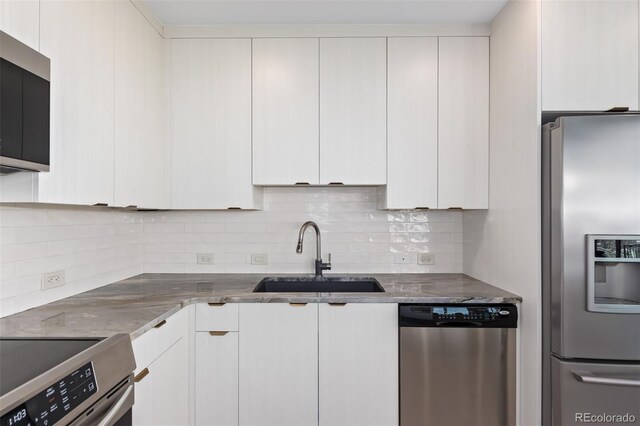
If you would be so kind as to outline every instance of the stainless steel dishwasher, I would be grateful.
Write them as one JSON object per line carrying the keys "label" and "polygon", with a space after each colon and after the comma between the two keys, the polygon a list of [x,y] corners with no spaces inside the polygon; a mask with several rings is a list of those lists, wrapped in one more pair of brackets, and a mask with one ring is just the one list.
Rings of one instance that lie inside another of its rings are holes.
{"label": "stainless steel dishwasher", "polygon": [[400,425],[405,426],[463,426],[476,425],[481,426],[515,425],[516,369],[516,330],[518,313],[516,306],[487,304],[479,305],[443,305],[401,304],[399,311],[400,341]]}

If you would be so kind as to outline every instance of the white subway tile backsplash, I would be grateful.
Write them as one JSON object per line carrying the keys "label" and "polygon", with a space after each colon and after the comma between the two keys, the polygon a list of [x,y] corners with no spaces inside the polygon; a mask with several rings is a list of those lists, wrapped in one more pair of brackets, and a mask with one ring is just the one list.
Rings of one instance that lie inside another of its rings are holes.
{"label": "white subway tile backsplash", "polygon": [[[264,188],[264,211],[187,211],[133,212],[109,209],[46,205],[32,207],[0,206],[0,317],[46,303],[144,272],[155,273],[312,273],[316,246],[313,231],[307,231],[303,254],[294,251],[301,223],[310,220],[317,222],[322,232],[324,260],[332,252],[333,273],[462,272],[462,213],[458,211],[377,211],[377,189],[370,187],[322,187],[290,188]],[[40,290],[41,273],[65,269],[66,286],[44,291]],[[436,265],[417,265],[415,259],[418,252],[436,252]],[[212,265],[197,265],[197,253],[212,253],[216,262]],[[251,265],[251,253],[268,254],[268,265]],[[405,254],[414,261],[410,264],[396,264],[396,254]]]}

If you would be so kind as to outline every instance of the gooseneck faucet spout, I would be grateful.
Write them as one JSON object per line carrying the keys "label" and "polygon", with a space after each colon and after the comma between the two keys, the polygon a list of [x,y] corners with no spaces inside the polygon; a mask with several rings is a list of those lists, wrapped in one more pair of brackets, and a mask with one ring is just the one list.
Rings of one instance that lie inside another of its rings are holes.
{"label": "gooseneck faucet spout", "polygon": [[320,230],[318,226],[315,222],[311,221],[306,221],[300,229],[298,239],[296,250],[298,254],[302,253],[303,249],[303,244],[305,231],[310,227],[314,228],[316,235],[316,248],[315,271],[315,276],[322,276],[323,270],[331,270],[331,256],[329,253],[329,262],[325,263],[322,262],[321,253],[321,237]]}

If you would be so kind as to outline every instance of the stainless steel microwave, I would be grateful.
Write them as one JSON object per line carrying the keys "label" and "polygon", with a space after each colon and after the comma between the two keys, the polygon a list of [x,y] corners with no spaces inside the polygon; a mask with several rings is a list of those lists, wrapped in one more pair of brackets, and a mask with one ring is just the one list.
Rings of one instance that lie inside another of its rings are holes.
{"label": "stainless steel microwave", "polygon": [[0,31],[0,173],[18,170],[49,171],[50,163],[50,59],[5,33]]}

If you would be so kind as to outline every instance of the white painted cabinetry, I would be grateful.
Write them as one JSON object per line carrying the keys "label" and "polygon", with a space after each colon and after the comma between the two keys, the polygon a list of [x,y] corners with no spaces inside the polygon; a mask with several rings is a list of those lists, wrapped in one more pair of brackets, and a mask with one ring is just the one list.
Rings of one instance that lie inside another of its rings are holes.
{"label": "white painted cabinetry", "polygon": [[40,1],[40,52],[51,59],[51,172],[39,174],[39,202],[92,205],[98,203],[114,204],[114,90],[115,0],[79,1]]}
{"label": "white painted cabinetry", "polygon": [[40,22],[39,15],[40,0],[2,0],[0,3],[0,30],[1,30],[35,50],[39,50],[39,26]]}
{"label": "white painted cabinetry", "polygon": [[454,208],[475,209],[488,209],[489,131],[489,39],[485,37],[439,37],[439,67],[438,126],[439,130],[438,153],[438,209]]}
{"label": "white painted cabinetry", "polygon": [[399,417],[398,338],[398,305],[389,303],[367,304],[355,303],[335,305],[319,303],[319,425],[398,425]]}
{"label": "white painted cabinetry", "polygon": [[168,204],[165,177],[166,120],[167,105],[165,103],[165,42],[163,38],[130,1],[117,1],[115,23],[115,197],[114,205],[119,206],[136,205],[143,208],[167,208]]}
{"label": "white painted cabinetry", "polygon": [[388,144],[386,201],[385,208],[394,209],[412,209],[418,207],[437,208],[438,203],[438,37],[388,38]]}
{"label": "white painted cabinetry", "polygon": [[238,332],[232,332],[215,330],[208,332],[196,332],[195,349],[195,361],[197,368],[195,376],[195,424],[203,426],[223,426],[238,425],[238,372]]}
{"label": "white painted cabinetry", "polygon": [[173,39],[171,45],[171,206],[175,209],[197,209],[256,208],[259,202],[258,193],[252,186],[251,169],[251,39]]}
{"label": "white painted cabinetry", "polygon": [[319,161],[318,98],[319,94],[318,45],[318,38],[259,38],[253,40],[252,60],[253,98],[253,184],[258,185],[291,185],[299,183],[319,184]]}
{"label": "white painted cabinetry", "polygon": [[590,110],[601,111],[616,107],[627,107],[636,111],[639,106],[639,5],[637,1],[628,0],[618,1],[592,1],[551,0],[542,2],[542,110]]}
{"label": "white painted cabinetry", "polygon": [[382,185],[386,183],[386,38],[320,38],[320,184],[341,183],[355,185]]}
{"label": "white painted cabinetry", "polygon": [[318,304],[261,303],[246,303],[239,306],[239,425],[317,425],[318,421]]}
{"label": "white painted cabinetry", "polygon": [[136,361],[135,380],[135,404],[133,408],[133,424],[147,426],[172,425],[183,425],[189,423],[189,383],[188,314],[190,307],[181,310],[134,340],[132,344]]}

